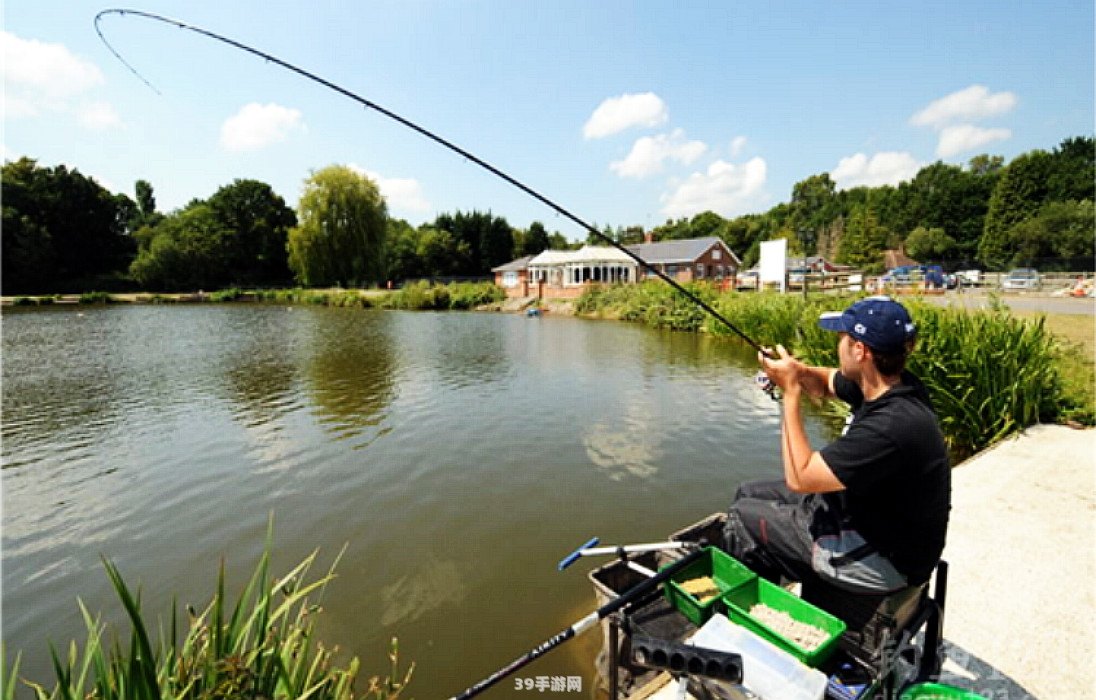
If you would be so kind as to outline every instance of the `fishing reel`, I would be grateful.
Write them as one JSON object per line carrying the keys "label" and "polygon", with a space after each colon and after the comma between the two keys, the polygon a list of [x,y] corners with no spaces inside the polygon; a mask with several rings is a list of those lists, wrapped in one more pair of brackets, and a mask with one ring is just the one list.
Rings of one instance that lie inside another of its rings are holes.
{"label": "fishing reel", "polygon": [[772,381],[762,369],[755,375],[755,382],[761,390],[765,393],[774,401],[781,401],[780,389]]}

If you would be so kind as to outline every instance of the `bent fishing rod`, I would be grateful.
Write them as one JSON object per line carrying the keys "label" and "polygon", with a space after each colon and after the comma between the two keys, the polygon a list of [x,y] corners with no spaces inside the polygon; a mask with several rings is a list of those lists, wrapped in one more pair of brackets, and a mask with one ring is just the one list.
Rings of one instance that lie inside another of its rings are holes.
{"label": "bent fishing rod", "polygon": [[723,324],[753,348],[767,357],[775,357],[773,353],[756,342],[701,298],[632,251],[560,205],[513,177],[461,147],[393,111],[313,73],[266,52],[204,28],[148,11],[122,8],[111,8],[100,11],[93,19],[96,33],[107,48],[123,65],[147,86],[159,95],[159,90],[127,61],[121,55],[106,38],[100,25],[101,19],[106,15],[134,16],[159,22],[202,35],[246,52],[286,69],[336,92],[418,133],[495,175],[544,204],[557,213],[578,225],[586,231],[620,251],[665,282]]}

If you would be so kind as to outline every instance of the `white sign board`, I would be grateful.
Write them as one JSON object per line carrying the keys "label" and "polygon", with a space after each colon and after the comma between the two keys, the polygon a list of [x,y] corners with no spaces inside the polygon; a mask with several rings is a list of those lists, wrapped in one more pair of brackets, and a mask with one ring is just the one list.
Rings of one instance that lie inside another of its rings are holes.
{"label": "white sign board", "polygon": [[787,240],[783,238],[769,241],[760,242],[759,283],[775,282],[780,284],[780,288],[783,293],[786,277],[786,264]]}

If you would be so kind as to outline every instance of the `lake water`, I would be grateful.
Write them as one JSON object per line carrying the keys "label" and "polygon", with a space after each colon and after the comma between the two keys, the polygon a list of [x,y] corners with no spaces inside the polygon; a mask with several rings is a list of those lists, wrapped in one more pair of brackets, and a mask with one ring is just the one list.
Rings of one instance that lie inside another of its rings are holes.
{"label": "lake water", "polygon": [[[173,596],[200,609],[210,599],[222,558],[230,586],[241,586],[262,551],[269,516],[274,515],[274,571],[283,572],[319,547],[321,571],[347,546],[319,616],[319,638],[361,658],[365,675],[385,672],[387,640],[398,635],[402,657],[417,664],[409,696],[424,699],[454,695],[589,612],[595,603],[585,573],[605,558],[556,572],[557,561],[594,534],[609,544],[653,541],[726,505],[742,479],[779,476],[779,406],[754,387],[754,353],[738,342],[582,319],[467,313],[431,313],[246,305],[6,309],[3,315],[3,637],[10,651],[22,648],[25,676],[52,685],[47,641],[63,646],[84,636],[76,599],[114,623],[122,617],[99,557],[112,559],[132,585],[140,584],[149,620],[167,610]],[[595,685],[594,658],[600,637],[593,631],[518,672],[517,677],[580,676],[583,691],[556,697],[589,697]],[[808,429],[817,445],[830,431],[822,418],[810,417]],[[508,680],[483,697],[527,697]]]}

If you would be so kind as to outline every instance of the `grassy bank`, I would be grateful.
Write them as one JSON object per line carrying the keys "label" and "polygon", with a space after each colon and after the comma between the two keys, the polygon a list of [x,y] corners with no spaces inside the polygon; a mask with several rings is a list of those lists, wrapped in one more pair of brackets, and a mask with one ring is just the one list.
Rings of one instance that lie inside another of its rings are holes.
{"label": "grassy bank", "polygon": [[9,303],[13,306],[39,306],[57,304],[101,304],[134,303],[152,304],[197,303],[261,302],[291,305],[314,305],[336,307],[378,308],[412,310],[466,310],[502,301],[506,294],[492,282],[458,282],[447,284],[435,284],[422,281],[409,284],[397,290],[329,289],[315,289],[301,288],[254,290],[231,288],[212,292],[182,293],[150,293],[110,294],[103,292],[90,292],[79,295],[52,295],[36,297],[21,296],[12,298]]}
{"label": "grassy bank", "polygon": [[320,598],[334,575],[334,565],[325,576],[309,578],[316,552],[280,578],[269,576],[269,544],[250,580],[233,605],[226,595],[223,564],[218,577],[216,593],[207,607],[199,613],[188,605],[186,629],[178,629],[179,614],[173,605],[166,618],[159,618],[158,628],[154,630],[136,595],[113,564],[103,563],[132,628],[125,644],[119,635],[107,629],[80,604],[88,636],[81,650],[74,640],[63,654],[50,646],[56,678],[49,684],[19,676],[19,654],[9,663],[7,650],[2,650],[2,700],[14,700],[19,686],[30,687],[38,700],[221,700],[231,698],[266,698],[272,700],[396,700],[410,679],[413,667],[401,675],[398,668],[398,649],[393,639],[389,675],[359,681],[360,663],[356,657],[344,665],[335,664],[333,653],[314,637],[314,620],[321,608],[309,600]]}
{"label": "grassy bank", "polygon": [[[1073,342],[1052,332],[1043,317],[1023,318],[1015,316],[1001,303],[979,312],[940,307],[913,299],[904,301],[919,326],[918,349],[911,358],[909,368],[925,382],[931,394],[944,434],[954,455],[961,458],[982,449],[1012,433],[1034,423],[1074,421],[1091,426],[1095,421],[1091,355],[1085,372],[1084,354]],[[690,288],[746,334],[764,345],[782,344],[809,364],[837,366],[835,336],[817,327],[820,312],[845,308],[854,297],[782,295],[731,292],[722,294],[702,283]],[[666,285],[655,282],[632,286],[621,286],[593,289],[577,301],[577,312],[588,316],[638,321],[657,327],[732,336],[732,332]]]}

